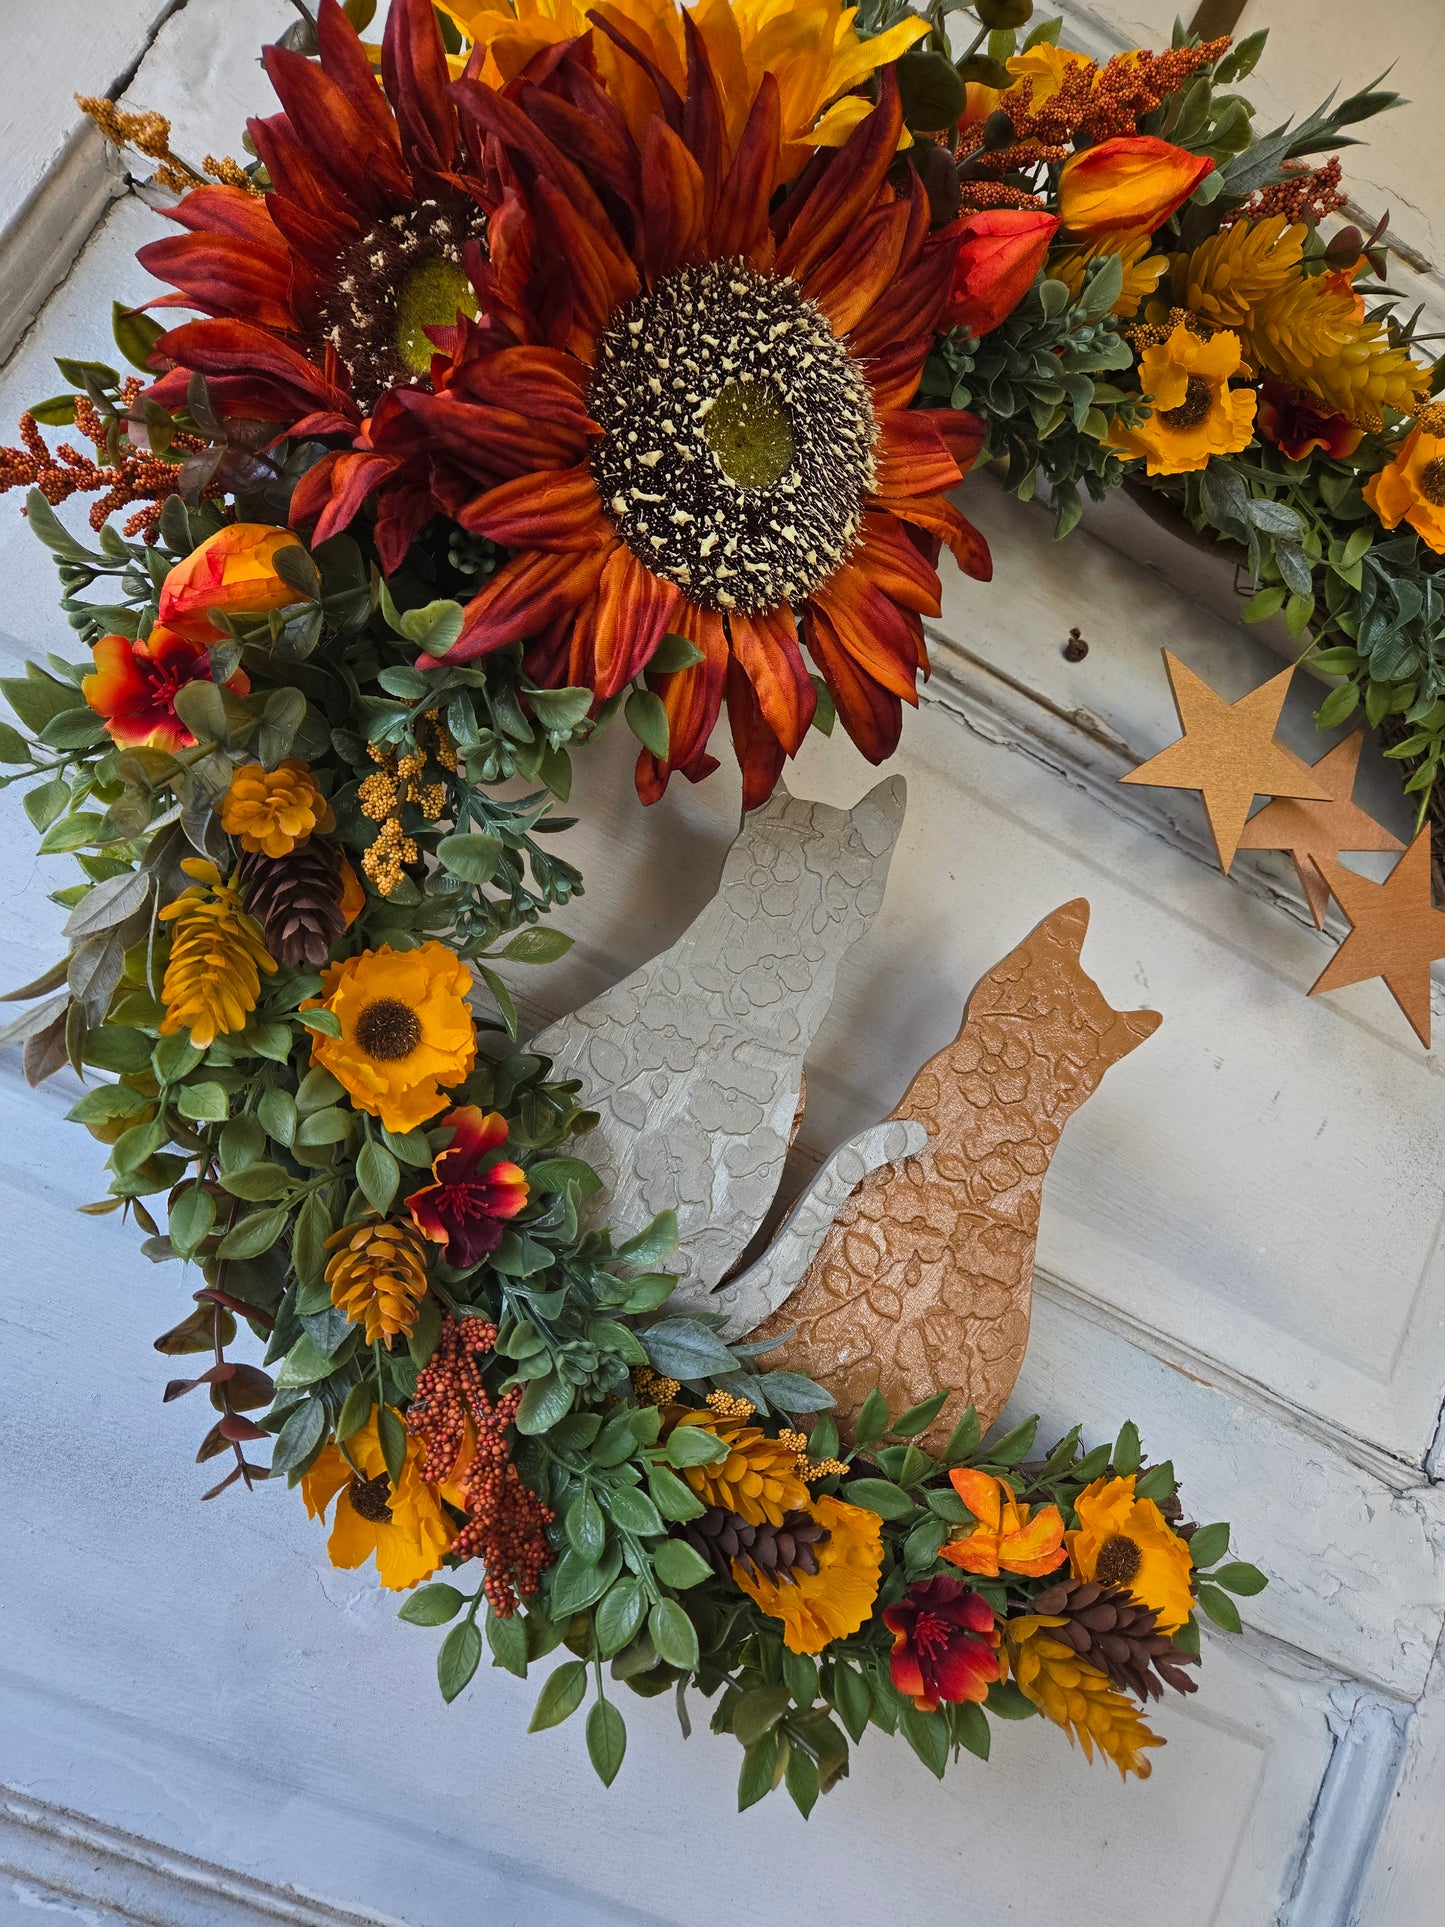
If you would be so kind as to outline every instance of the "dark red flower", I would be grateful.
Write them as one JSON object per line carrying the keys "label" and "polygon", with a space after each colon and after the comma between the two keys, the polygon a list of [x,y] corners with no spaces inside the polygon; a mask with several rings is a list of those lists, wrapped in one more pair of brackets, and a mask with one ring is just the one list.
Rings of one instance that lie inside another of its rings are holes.
{"label": "dark red flower", "polygon": [[882,1618],[895,1637],[890,1663],[893,1686],[899,1693],[911,1697],[920,1710],[933,1712],[941,1702],[984,1701],[990,1684],[999,1679],[998,1634],[994,1612],[980,1595],[949,1577],[937,1577],[911,1585],[901,1600],[885,1609]]}
{"label": "dark red flower", "polygon": [[[103,720],[110,737],[122,748],[147,746],[172,751],[193,746],[197,740],[175,712],[175,698],[179,690],[195,680],[213,680],[207,648],[158,623],[147,638],[133,640],[116,634],[104,636],[92,646],[96,670],[81,681],[85,701]],[[238,695],[248,693],[250,685],[244,672],[238,671],[222,686]]]}
{"label": "dark red flower", "polygon": [[509,1135],[506,1121],[498,1112],[484,1113],[474,1105],[453,1109],[439,1122],[455,1131],[451,1143],[433,1160],[433,1183],[412,1194],[406,1201],[414,1222],[426,1237],[443,1246],[447,1262],[462,1270],[477,1264],[500,1243],[505,1222],[522,1210],[528,1198],[528,1178],[519,1166],[496,1156]]}
{"label": "dark red flower", "polygon": [[[248,125],[272,184],[264,198],[230,186],[202,186],[184,197],[170,216],[187,231],[141,248],[140,263],[177,290],[152,305],[197,309],[208,318],[184,323],[161,338],[156,353],[174,367],[150,391],[165,406],[183,402],[191,373],[204,374],[222,415],[277,424],[292,432],[354,435],[364,415],[393,387],[427,381],[432,359],[462,316],[476,313],[467,264],[479,255],[486,222],[452,103],[446,57],[430,0],[394,0],[385,29],[380,89],[363,45],[336,0],[319,0],[319,64],[272,44],[263,60],[284,111]],[[372,466],[370,488],[380,487],[394,465]]]}
{"label": "dark red flower", "polygon": [[1317,448],[1336,459],[1344,459],[1356,451],[1365,433],[1348,418],[1281,378],[1270,376],[1263,380],[1255,425],[1261,436],[1290,460],[1303,460]]}

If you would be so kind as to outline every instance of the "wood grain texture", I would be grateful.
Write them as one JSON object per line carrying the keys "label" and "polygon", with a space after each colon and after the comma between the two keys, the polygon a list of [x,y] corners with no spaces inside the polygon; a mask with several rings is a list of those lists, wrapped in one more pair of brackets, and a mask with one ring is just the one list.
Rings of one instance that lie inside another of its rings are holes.
{"label": "wood grain texture", "polygon": [[1044,1177],[1067,1119],[1095,1090],[1106,1071],[1158,1028],[1157,1012],[1115,1012],[1083,969],[1080,956],[1090,906],[1078,899],[1053,912],[981,980],[968,998],[957,1038],[917,1073],[892,1116],[924,1124],[930,1136],[923,1151],[866,1177],[835,1221],[794,1295],[758,1330],[757,1339],[786,1338],[770,1357],[777,1367],[809,1372],[834,1394],[841,1433],[847,1440],[862,1403],[876,1387],[895,1414],[947,1387],[951,1394],[920,1443],[937,1452],[970,1405],[986,1430],[995,1422],[1017,1379],[1028,1339],[1035,1247]]}

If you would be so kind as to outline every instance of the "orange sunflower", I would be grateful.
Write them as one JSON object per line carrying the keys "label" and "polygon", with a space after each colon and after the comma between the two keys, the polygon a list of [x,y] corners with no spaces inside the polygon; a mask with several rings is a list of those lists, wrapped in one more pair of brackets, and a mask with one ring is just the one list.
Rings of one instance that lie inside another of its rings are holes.
{"label": "orange sunflower", "polygon": [[[946,499],[982,443],[982,423],[961,411],[909,409],[951,284],[957,234],[933,231],[918,178],[897,190],[888,179],[902,125],[896,77],[886,70],[877,107],[836,151],[819,156],[776,210],[782,139],[777,81],[764,74],[736,145],[729,140],[706,50],[690,35],[687,93],[636,137],[598,83],[585,39],[552,58],[543,81],[518,80],[502,94],[469,78],[454,89],[472,147],[487,147],[506,186],[490,224],[491,259],[476,282],[487,322],[470,331],[438,391],[402,397],[436,455],[494,485],[445,505],[462,525],[516,552],[471,603],[449,661],[464,662],[523,641],[539,681],[589,686],[602,701],[642,674],[664,633],[686,637],[701,659],[652,681],[669,714],[667,757],[642,752],[636,782],[645,801],[660,796],[673,770],[697,780],[717,765],[705,748],[725,697],[749,808],[765,798],[810,725],[817,700],[799,638],[827,684],[845,729],[872,762],[890,755],[927,660],[921,617],[940,613],[937,553],[944,542],[970,575],[991,573],[984,540]],[[496,484],[503,446],[513,472]]]}

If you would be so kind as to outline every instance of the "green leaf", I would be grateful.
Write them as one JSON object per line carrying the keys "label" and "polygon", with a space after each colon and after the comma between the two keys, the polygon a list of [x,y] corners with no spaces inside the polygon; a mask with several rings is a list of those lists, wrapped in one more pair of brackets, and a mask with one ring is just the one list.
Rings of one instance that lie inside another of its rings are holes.
{"label": "green leaf", "polygon": [[869,1721],[871,1695],[866,1681],[851,1665],[838,1660],[833,1667],[831,1686],[831,1701],[849,1735],[855,1743],[860,1741]]}
{"label": "green leaf", "polygon": [[543,965],[557,960],[572,947],[574,939],[554,927],[532,926],[517,932],[499,953],[503,960],[534,965]]}
{"label": "green leaf", "polygon": [[662,1321],[638,1333],[654,1368],[661,1373],[687,1382],[733,1373],[737,1367],[732,1355],[709,1327],[694,1319],[675,1318]]}
{"label": "green leaf", "polygon": [[679,1591],[686,1590],[707,1580],[713,1572],[707,1561],[682,1539],[669,1538],[658,1547],[653,1560],[655,1573],[663,1583]]}
{"label": "green leaf", "polygon": [[670,731],[667,709],[660,697],[651,690],[635,689],[628,696],[624,710],[625,721],[633,734],[661,762],[667,758]]}
{"label": "green leaf", "polygon": [[327,1262],[326,1241],[333,1229],[330,1216],[318,1193],[313,1192],[304,1200],[298,1213],[292,1239],[292,1264],[298,1280],[304,1285],[320,1285]]}
{"label": "green leaf", "polygon": [[1126,1421],[1121,1428],[1113,1449],[1112,1463],[1119,1476],[1127,1477],[1138,1472],[1141,1461],[1141,1449],[1138,1431],[1132,1421]]}
{"label": "green leaf", "polygon": [[618,1248],[617,1256],[630,1263],[642,1266],[653,1264],[668,1256],[678,1247],[679,1235],[675,1212],[669,1209],[659,1213],[643,1231],[630,1238]]}
{"label": "green leaf", "polygon": [[482,1646],[481,1635],[474,1621],[466,1620],[454,1627],[443,1642],[437,1659],[438,1682],[443,1697],[449,1704],[456,1699],[473,1678],[481,1658]]}
{"label": "green leaf", "polygon": [[1341,685],[1330,692],[1317,711],[1316,720],[1321,729],[1331,728],[1344,721],[1358,707],[1361,693],[1357,684],[1350,682]]}
{"label": "green leaf", "polygon": [[410,1596],[399,1610],[398,1617],[408,1623],[432,1627],[452,1620],[467,1602],[465,1596],[454,1586],[444,1583],[433,1583],[421,1587]]}
{"label": "green leaf", "polygon": [[334,1435],[338,1444],[347,1441],[365,1426],[374,1404],[374,1391],[371,1382],[364,1380],[353,1385],[344,1400],[334,1428]]}
{"label": "green leaf", "polygon": [[307,1466],[320,1448],[326,1429],[326,1409],[320,1398],[310,1398],[293,1407],[276,1439],[271,1466],[272,1476],[279,1476]]}
{"label": "green leaf", "polygon": [[31,406],[28,411],[37,423],[42,426],[58,427],[72,425],[76,418],[76,399],[74,395],[67,393],[48,398]]}
{"label": "green leaf", "polygon": [[622,1715],[611,1702],[599,1699],[589,1710],[586,1728],[586,1739],[589,1756],[596,1772],[604,1785],[611,1786],[622,1764],[626,1747],[626,1730]]}
{"label": "green leaf", "polygon": [[896,69],[904,121],[909,130],[936,133],[953,126],[964,113],[967,99],[965,83],[952,62],[943,52],[912,48],[898,58]]}
{"label": "green leaf", "polygon": [[329,1377],[335,1368],[333,1359],[322,1353],[310,1336],[303,1334],[290,1349],[276,1374],[277,1388],[283,1390],[307,1385]]}
{"label": "green leaf", "polygon": [[611,1657],[629,1644],[641,1628],[647,1613],[647,1596],[641,1580],[629,1574],[618,1580],[608,1591],[597,1606],[594,1615],[594,1630],[599,1650],[603,1657]]}
{"label": "green leaf", "polygon": [[663,1599],[653,1606],[648,1618],[648,1630],[659,1656],[670,1665],[689,1673],[695,1671],[699,1663],[699,1650],[696,1629],[683,1607],[675,1600]]}
{"label": "green leaf", "polygon": [[183,1259],[190,1259],[214,1227],[216,1215],[215,1201],[211,1194],[200,1184],[190,1184],[178,1193],[169,1208],[168,1231],[173,1247]]}
{"label": "green leaf", "polygon": [[326,1108],[302,1113],[294,1134],[294,1143],[298,1148],[312,1149],[344,1141],[350,1133],[353,1115],[339,1107],[331,1106]]}
{"label": "green leaf", "polygon": [[1241,1633],[1242,1625],[1239,1613],[1228,1593],[1211,1584],[1203,1583],[1198,1588],[1198,1604],[1210,1619],[1224,1630],[1233,1633]]}
{"label": "green leaf", "polygon": [[272,1139],[289,1148],[294,1137],[297,1121],[297,1114],[294,1100],[289,1092],[273,1086],[262,1091],[257,1101],[257,1114],[263,1127]]}
{"label": "green leaf", "polygon": [[844,1488],[842,1496],[850,1502],[863,1507],[886,1520],[898,1520],[911,1516],[917,1509],[914,1499],[899,1486],[889,1480],[878,1478],[863,1478],[849,1482]]}
{"label": "green leaf", "polygon": [[517,1431],[527,1436],[537,1436],[545,1433],[572,1408],[575,1387],[554,1372],[549,1372],[528,1382],[514,1421]]}
{"label": "green leaf", "polygon": [[733,1705],[732,1731],[744,1748],[751,1748],[784,1717],[792,1702],[792,1696],[786,1684],[758,1686],[743,1693]]}
{"label": "green leaf", "polygon": [[1191,1558],[1196,1569],[1210,1567],[1228,1551],[1231,1527],[1226,1523],[1216,1523],[1198,1527],[1188,1542]]}
{"label": "green leaf", "polygon": [[819,1768],[808,1754],[798,1745],[790,1750],[785,1773],[785,1783],[789,1794],[798,1810],[806,1820],[820,1795]]}
{"label": "green leaf", "polygon": [[463,606],[454,601],[442,599],[402,614],[396,626],[401,634],[431,656],[440,657],[452,648],[460,635],[465,617]]}
{"label": "green leaf", "polygon": [[1021,1720],[1035,1717],[1039,1710],[1023,1693],[1014,1680],[1004,1681],[995,1681],[989,1688],[986,1702],[989,1713],[1004,1719]]}
{"label": "green leaf", "polygon": [[1158,1505],[1173,1495],[1177,1485],[1172,1462],[1166,1461],[1151,1467],[1136,1479],[1135,1497],[1154,1501]]}
{"label": "green leaf", "polygon": [[298,1021],[312,1031],[334,1038],[341,1037],[341,1023],[336,1013],[325,1007],[319,1007],[298,1013]]}
{"label": "green leaf", "polygon": [[854,1429],[854,1444],[861,1448],[871,1443],[886,1432],[889,1426],[889,1412],[887,1402],[880,1391],[876,1388],[868,1393],[858,1414]]}
{"label": "green leaf", "polygon": [[891,1434],[901,1437],[915,1437],[927,1431],[939,1414],[950,1395],[946,1389],[907,1409],[889,1428]]}
{"label": "green leaf", "polygon": [[560,1156],[542,1159],[528,1168],[527,1177],[533,1194],[564,1191],[569,1185],[575,1186],[580,1196],[589,1196],[601,1189],[601,1181],[591,1166],[579,1158]]}
{"label": "green leaf", "polygon": [[564,1518],[564,1529],[569,1542],[580,1558],[591,1564],[600,1558],[605,1545],[606,1527],[601,1510],[596,1500],[589,1491],[583,1490],[570,1505]]}
{"label": "green leaf", "polygon": [[547,730],[559,733],[571,731],[586,718],[594,700],[591,690],[585,687],[566,687],[558,689],[529,689],[526,693],[526,701],[534,714]]}
{"label": "green leaf", "polygon": [[480,834],[458,834],[444,837],[437,846],[437,857],[445,869],[471,885],[479,886],[488,882],[496,871],[502,852],[502,844],[498,838]]}
{"label": "green leaf", "polygon": [[796,1704],[803,1708],[811,1707],[818,1696],[819,1678],[817,1664],[808,1654],[791,1652],[785,1647],[782,1658],[784,1680]]}
{"label": "green leaf", "polygon": [[738,1809],[741,1813],[766,1796],[777,1785],[785,1770],[789,1754],[780,1754],[778,1733],[771,1731],[753,1747],[745,1750],[738,1783]]}
{"label": "green leaf", "polygon": [[948,1728],[940,1713],[924,1713],[910,1703],[900,1709],[898,1717],[899,1728],[916,1754],[937,1778],[942,1779],[946,1767],[948,1750]]}
{"label": "green leaf", "polygon": [[988,1462],[1009,1466],[1017,1464],[1024,1459],[1032,1447],[1039,1422],[1037,1415],[1033,1415],[988,1446]]}
{"label": "green leaf", "polygon": [[222,1240],[218,1248],[218,1256],[228,1259],[247,1259],[257,1257],[270,1248],[284,1232],[289,1214],[284,1208],[253,1214],[241,1220]]}
{"label": "green leaf", "polygon": [[220,1180],[224,1188],[234,1196],[251,1202],[271,1200],[286,1194],[296,1182],[280,1165],[270,1161],[262,1161],[247,1165],[238,1170],[225,1172]]}
{"label": "green leaf", "polygon": [[526,1678],[528,1663],[528,1646],[526,1622],[515,1613],[504,1617],[498,1615],[489,1607],[486,1618],[486,1639],[496,1664],[502,1669],[519,1678]]}
{"label": "green leaf", "polygon": [[648,1497],[634,1486],[619,1484],[612,1487],[607,1494],[608,1508],[614,1523],[619,1529],[644,1537],[661,1535],[665,1530],[665,1525],[656,1507]]}
{"label": "green leaf", "polygon": [[1231,1562],[1216,1569],[1210,1576],[1214,1583],[1239,1596],[1253,1596],[1264,1590],[1268,1583],[1266,1576],[1256,1567],[1246,1562]]}
{"label": "green leaf", "polygon": [[405,1466],[407,1449],[405,1428],[400,1417],[389,1405],[378,1405],[376,1412],[378,1437],[387,1473],[394,1489],[399,1483]]}
{"label": "green leaf", "polygon": [[389,1208],[399,1186],[400,1170],[395,1157],[377,1140],[368,1138],[358,1154],[356,1168],[357,1183],[369,1202],[377,1212],[384,1214]]}
{"label": "green leaf", "polygon": [[528,1727],[528,1732],[538,1732],[555,1726],[566,1720],[580,1705],[585,1694],[587,1677],[587,1665],[579,1660],[569,1660],[562,1663],[550,1674],[543,1687]]}
{"label": "green leaf", "polygon": [[705,1425],[678,1424],[670,1434],[665,1448],[670,1465],[678,1468],[718,1462],[727,1458],[730,1448],[720,1436]]}
{"label": "green leaf", "polygon": [[648,1489],[660,1513],[668,1520],[680,1522],[699,1517],[707,1509],[686,1484],[672,1472],[663,1467],[654,1467],[648,1473]]}
{"label": "green leaf", "polygon": [[958,1740],[967,1750],[986,1762],[990,1753],[990,1732],[987,1717],[980,1705],[972,1702],[961,1702],[952,1709],[952,1723]]}
{"label": "green leaf", "polygon": [[669,632],[662,637],[647,664],[647,671],[652,674],[672,674],[697,664],[705,659],[702,651],[688,638]]}
{"label": "green leaf", "polygon": [[223,1122],[228,1118],[230,1109],[229,1093],[214,1081],[182,1086],[175,1104],[181,1116],[194,1121]]}
{"label": "green leaf", "polygon": [[1287,592],[1283,585],[1275,584],[1259,589],[1246,600],[1240,612],[1243,620],[1250,623],[1259,622],[1277,614],[1284,604]]}
{"label": "green leaf", "polygon": [[165,329],[151,317],[137,310],[129,309],[119,300],[112,303],[112,331],[117,347],[131,366],[145,373],[152,373],[149,357]]}

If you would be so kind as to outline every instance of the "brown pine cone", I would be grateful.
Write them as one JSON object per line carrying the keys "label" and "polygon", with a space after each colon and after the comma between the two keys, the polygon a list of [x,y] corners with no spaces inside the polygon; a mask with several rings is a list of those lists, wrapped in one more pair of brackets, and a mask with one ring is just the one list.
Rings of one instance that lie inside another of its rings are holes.
{"label": "brown pine cone", "polygon": [[680,1527],[682,1536],[724,1577],[731,1577],[734,1562],[753,1580],[768,1578],[779,1584],[795,1584],[799,1576],[818,1572],[817,1550],[830,1536],[827,1528],[799,1508],[786,1513],[780,1525],[752,1524],[735,1513],[712,1506],[704,1514]]}
{"label": "brown pine cone", "polygon": [[263,924],[268,951],[281,963],[295,967],[320,966],[326,962],[335,943],[346,927],[342,906],[343,888],[342,856],[335,843],[313,835],[284,856],[272,858],[259,851],[241,851],[236,868],[249,911]]}
{"label": "brown pine cone", "polygon": [[1127,1591],[1095,1582],[1064,1579],[1031,1600],[1030,1610],[1039,1615],[1062,1616],[1064,1623],[1051,1630],[1052,1636],[1069,1647],[1080,1659],[1101,1669],[1117,1689],[1135,1694],[1141,1700],[1160,1697],[1165,1683],[1182,1694],[1196,1691],[1197,1682],[1182,1669],[1197,1662],[1169,1637],[1158,1631],[1155,1611],[1135,1600]]}

